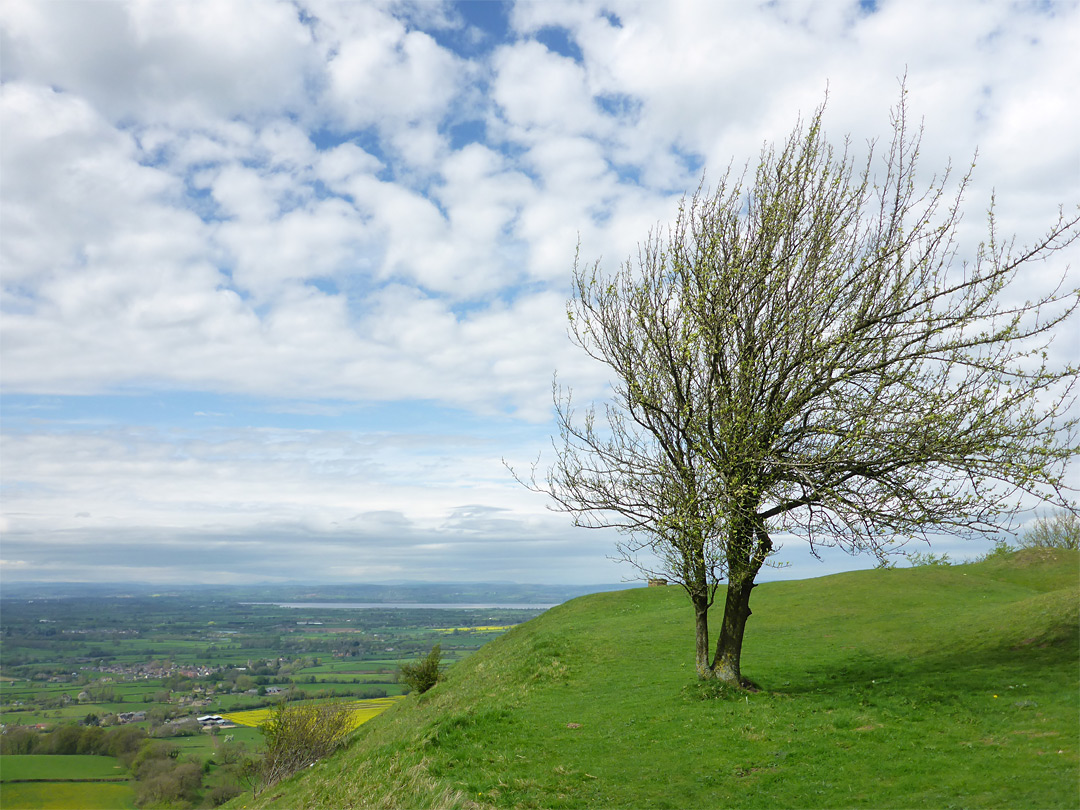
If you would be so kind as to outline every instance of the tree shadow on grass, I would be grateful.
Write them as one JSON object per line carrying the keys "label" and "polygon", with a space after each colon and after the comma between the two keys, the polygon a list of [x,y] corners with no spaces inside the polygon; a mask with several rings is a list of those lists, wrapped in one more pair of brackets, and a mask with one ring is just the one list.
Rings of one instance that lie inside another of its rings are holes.
{"label": "tree shadow on grass", "polygon": [[1033,680],[1040,682],[1051,680],[1076,684],[1079,672],[1080,645],[1074,632],[1067,638],[1034,640],[1030,643],[973,646],[956,646],[916,655],[906,654],[893,656],[882,653],[856,650],[822,663],[792,672],[789,680],[781,681],[782,675],[761,680],[764,691],[788,695],[861,692],[918,693],[924,701],[934,695],[963,694],[996,689],[1000,682]]}

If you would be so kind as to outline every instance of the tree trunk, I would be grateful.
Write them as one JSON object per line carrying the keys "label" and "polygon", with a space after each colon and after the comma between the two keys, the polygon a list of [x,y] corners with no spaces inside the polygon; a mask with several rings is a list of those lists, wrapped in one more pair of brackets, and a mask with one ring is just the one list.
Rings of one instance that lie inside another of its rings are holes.
{"label": "tree trunk", "polygon": [[708,621],[709,599],[703,595],[695,595],[691,597],[694,608],[695,618],[696,656],[695,655],[696,668],[699,679],[707,679],[712,677],[712,673],[709,660],[709,636]]}
{"label": "tree trunk", "polygon": [[734,582],[729,582],[726,593],[723,621],[717,641],[716,654],[711,676],[718,680],[735,685],[741,685],[740,657],[746,621],[751,615],[749,604],[750,594],[754,586],[753,577]]}

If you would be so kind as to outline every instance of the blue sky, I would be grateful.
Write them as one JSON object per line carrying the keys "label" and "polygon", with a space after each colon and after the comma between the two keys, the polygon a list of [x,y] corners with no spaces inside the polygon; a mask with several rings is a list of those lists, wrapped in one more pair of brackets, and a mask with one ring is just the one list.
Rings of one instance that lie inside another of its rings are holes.
{"label": "blue sky", "polygon": [[[630,255],[652,226],[672,220],[680,196],[709,172],[754,159],[764,141],[782,137],[829,92],[827,131],[859,148],[888,134],[889,113],[905,71],[910,109],[926,123],[922,157],[927,175],[980,153],[962,236],[973,251],[992,189],[1002,229],[1030,241],[1080,195],[1079,7],[1076,2],[571,2],[10,2],[0,7],[2,314],[2,575],[5,580],[212,582],[411,579],[589,583],[618,581],[634,572],[611,561],[614,537],[577,528],[511,479],[501,461],[525,467],[548,447],[554,372],[583,400],[602,399],[607,379],[565,337],[565,305],[574,253],[611,265]],[[874,563],[832,554],[820,563],[791,537],[783,576],[811,576]],[[1025,290],[1040,290],[1077,258],[1076,248],[1028,271]],[[947,541],[938,549],[959,557],[984,551],[987,544]],[[1057,360],[1080,355],[1074,334],[1056,342]]]}

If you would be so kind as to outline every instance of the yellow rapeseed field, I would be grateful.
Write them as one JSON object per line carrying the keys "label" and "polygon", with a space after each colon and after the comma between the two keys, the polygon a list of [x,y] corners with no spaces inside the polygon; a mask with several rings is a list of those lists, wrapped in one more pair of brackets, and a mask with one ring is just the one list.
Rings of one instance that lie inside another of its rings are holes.
{"label": "yellow rapeseed field", "polygon": [[493,632],[509,630],[516,625],[506,625],[502,626],[481,626],[453,628],[434,628],[435,632],[443,633],[464,632]]}
{"label": "yellow rapeseed field", "polygon": [[[403,696],[390,696],[390,697],[361,700],[346,704],[352,711],[351,731],[384,711]],[[225,713],[220,716],[235,724],[252,727],[259,727],[271,716],[272,708],[263,708],[253,710]]]}

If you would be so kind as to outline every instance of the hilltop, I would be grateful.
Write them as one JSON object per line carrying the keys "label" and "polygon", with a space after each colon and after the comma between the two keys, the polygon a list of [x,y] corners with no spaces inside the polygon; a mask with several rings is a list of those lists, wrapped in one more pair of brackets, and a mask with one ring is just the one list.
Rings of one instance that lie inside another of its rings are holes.
{"label": "hilltop", "polygon": [[684,592],[673,586],[597,594],[572,600],[507,633],[450,669],[444,681],[424,696],[412,696],[359,730],[348,748],[257,797],[238,797],[229,807],[726,807],[1080,807],[1078,739],[1080,628],[1080,555],[1073,551],[1027,551],[973,564],[855,572],[802,581],[766,583],[755,589],[744,654],[744,673],[762,687],[759,693],[719,694],[694,680],[692,615]]}

